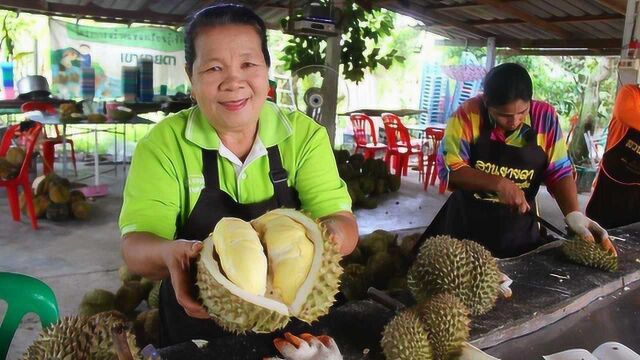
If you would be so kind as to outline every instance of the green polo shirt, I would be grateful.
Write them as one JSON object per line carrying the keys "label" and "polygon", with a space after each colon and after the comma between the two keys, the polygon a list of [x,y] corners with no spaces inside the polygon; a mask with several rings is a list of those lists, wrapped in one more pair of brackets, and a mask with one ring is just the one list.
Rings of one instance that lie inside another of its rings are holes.
{"label": "green polo shirt", "polygon": [[[161,121],[137,144],[125,186],[119,224],[122,235],[133,231],[150,232],[167,239],[174,239],[178,227],[185,223],[189,214],[194,207],[204,186],[202,159],[202,148],[219,150],[221,143],[215,130],[196,106],[168,117]],[[316,218],[351,209],[351,200],[344,182],[340,179],[326,130],[301,112],[285,113],[272,103],[266,102],[261,111],[258,126],[258,137],[264,147],[278,146],[283,166],[288,174],[288,185],[297,189],[303,210]],[[269,164],[267,155],[263,154],[244,164],[238,174],[231,160],[218,155],[219,188],[240,204],[250,204],[266,200],[273,196],[274,190],[269,177]]]}

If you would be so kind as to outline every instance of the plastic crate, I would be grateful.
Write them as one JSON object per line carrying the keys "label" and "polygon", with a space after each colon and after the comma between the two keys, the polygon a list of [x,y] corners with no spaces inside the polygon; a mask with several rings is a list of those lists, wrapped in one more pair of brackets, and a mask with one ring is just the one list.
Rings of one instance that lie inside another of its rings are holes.
{"label": "plastic crate", "polygon": [[592,189],[592,185],[596,175],[597,170],[593,168],[589,168],[578,166],[576,166],[576,171],[577,175],[576,180],[576,184],[578,193],[589,193]]}

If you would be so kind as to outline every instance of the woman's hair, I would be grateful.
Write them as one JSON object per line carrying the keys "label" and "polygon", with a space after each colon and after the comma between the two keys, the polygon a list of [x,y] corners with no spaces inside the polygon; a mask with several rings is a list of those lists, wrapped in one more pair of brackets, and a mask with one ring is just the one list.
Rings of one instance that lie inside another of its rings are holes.
{"label": "woman's hair", "polygon": [[262,50],[266,64],[270,67],[270,57],[267,44],[266,26],[264,22],[258,15],[248,8],[241,5],[231,4],[219,4],[205,8],[190,15],[184,28],[185,57],[187,72],[191,75],[194,61],[196,57],[195,40],[198,35],[199,31],[203,28],[228,25],[246,25],[254,27],[261,40]]}
{"label": "woman's hair", "polygon": [[501,106],[516,100],[530,101],[532,98],[533,89],[531,77],[523,66],[515,63],[505,63],[495,67],[488,72],[484,79],[484,97],[486,106]]}

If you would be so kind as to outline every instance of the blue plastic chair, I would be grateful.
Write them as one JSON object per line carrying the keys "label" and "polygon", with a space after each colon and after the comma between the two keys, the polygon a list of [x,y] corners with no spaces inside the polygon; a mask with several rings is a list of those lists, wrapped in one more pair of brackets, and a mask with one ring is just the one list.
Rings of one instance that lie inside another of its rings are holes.
{"label": "blue plastic chair", "polygon": [[16,330],[19,326],[23,317],[28,313],[36,313],[39,317],[43,328],[51,325],[57,323],[59,316],[59,310],[55,295],[49,286],[40,280],[27,275],[7,272],[0,272],[0,299],[7,301],[7,311],[0,325],[0,359],[5,359],[10,345]]}

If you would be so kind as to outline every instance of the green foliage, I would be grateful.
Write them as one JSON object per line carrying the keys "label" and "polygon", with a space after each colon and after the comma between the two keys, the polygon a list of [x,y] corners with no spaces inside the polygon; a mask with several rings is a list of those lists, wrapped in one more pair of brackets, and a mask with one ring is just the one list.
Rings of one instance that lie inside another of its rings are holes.
{"label": "green foliage", "polygon": [[[553,57],[531,56],[498,56],[496,60],[497,64],[508,62],[514,62],[523,65],[529,72],[533,80],[534,98],[548,102],[555,107],[560,118],[562,126],[565,130],[569,127],[569,119],[581,112],[584,93],[588,83],[589,76],[593,74],[599,64],[595,57],[581,57],[571,56]],[[606,126],[610,118],[615,95],[616,79],[612,76],[600,83],[598,113],[596,126],[601,128]],[[463,51],[471,51],[479,60],[486,55],[486,48],[475,48],[451,47],[446,50],[446,65],[457,64]]]}
{"label": "green foliage", "polygon": [[[379,45],[383,39],[392,36],[394,17],[393,13],[383,9],[368,12],[351,0],[347,0],[346,5],[342,13],[339,25],[342,29],[340,58],[343,66],[342,73],[347,80],[358,82],[363,79],[366,71],[373,71],[380,65],[387,69],[395,62],[401,62],[406,59],[398,54],[398,50],[393,48],[383,52]],[[284,62],[284,70],[295,71],[305,66],[325,64],[325,55],[326,41],[322,38],[310,36],[294,36],[283,49],[283,54],[279,59]],[[283,19],[281,23],[286,30],[288,19]]]}

